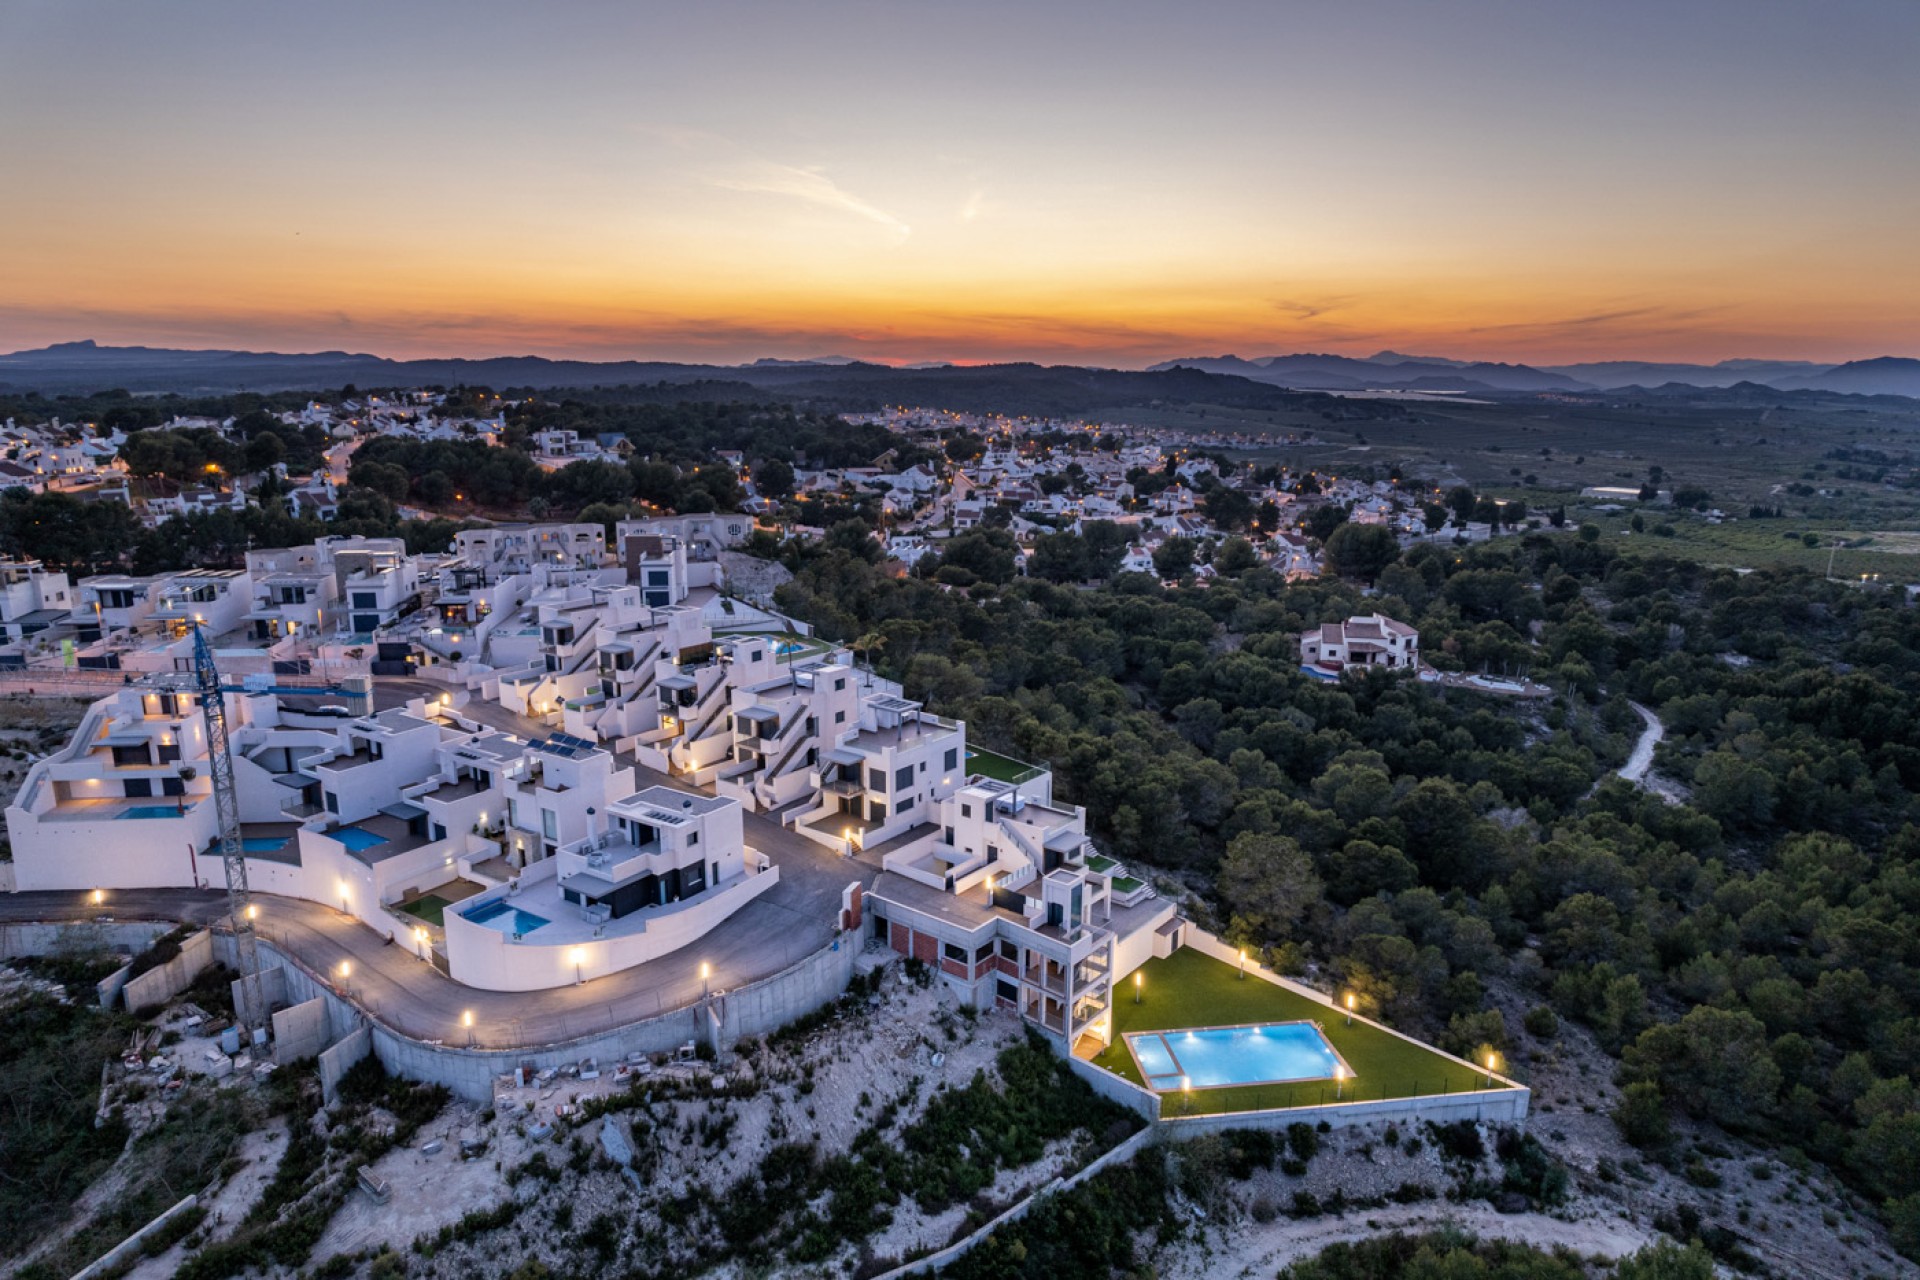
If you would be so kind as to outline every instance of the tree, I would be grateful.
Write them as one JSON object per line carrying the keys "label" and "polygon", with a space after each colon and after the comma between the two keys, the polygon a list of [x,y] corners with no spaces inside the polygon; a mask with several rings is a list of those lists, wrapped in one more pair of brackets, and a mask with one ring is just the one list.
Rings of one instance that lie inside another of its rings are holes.
{"label": "tree", "polygon": [[1154,550],[1152,558],[1156,573],[1163,579],[1177,579],[1185,576],[1193,570],[1196,543],[1191,539],[1177,534],[1166,539]]}
{"label": "tree", "polygon": [[271,432],[262,432],[248,441],[244,453],[247,469],[254,473],[264,473],[282,460],[286,452],[285,445],[278,435]]}
{"label": "tree", "polygon": [[1399,558],[1400,547],[1392,531],[1384,525],[1369,525],[1346,523],[1336,528],[1325,543],[1325,554],[1328,566],[1341,576],[1360,579],[1371,585],[1385,568]]}
{"label": "tree", "polygon": [[1242,573],[1258,566],[1258,558],[1248,540],[1243,537],[1232,537],[1222,543],[1213,561],[1215,569],[1222,574],[1233,575]]}
{"label": "tree", "polygon": [[1330,504],[1317,507],[1306,516],[1303,525],[1303,531],[1310,537],[1325,542],[1341,524],[1346,522],[1348,513],[1344,507]]}
{"label": "tree", "polygon": [[791,464],[779,458],[765,458],[755,466],[753,474],[756,488],[764,498],[782,499],[792,494],[795,482],[795,474]]}
{"label": "tree", "polygon": [[1659,1085],[1651,1081],[1640,1081],[1628,1085],[1622,1092],[1620,1101],[1612,1111],[1612,1118],[1622,1137],[1633,1146],[1643,1149],[1663,1148],[1670,1139],[1670,1128],[1664,1100]]}
{"label": "tree", "polygon": [[1231,933],[1255,941],[1280,941],[1321,898],[1323,888],[1310,859],[1295,840],[1286,836],[1246,833],[1232,839],[1216,875],[1216,888],[1232,919]]}

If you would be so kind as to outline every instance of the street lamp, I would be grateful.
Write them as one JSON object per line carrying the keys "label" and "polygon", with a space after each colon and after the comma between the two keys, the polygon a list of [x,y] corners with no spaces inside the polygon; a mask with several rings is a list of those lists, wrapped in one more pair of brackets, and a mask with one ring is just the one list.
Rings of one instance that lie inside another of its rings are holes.
{"label": "street lamp", "polygon": [[1336,1081],[1336,1101],[1340,1100],[1343,1096],[1344,1079],[1347,1073],[1344,1065],[1336,1064],[1334,1070],[1334,1077]]}
{"label": "street lamp", "polygon": [[104,890],[97,888],[91,892],[90,899],[92,905],[99,906],[104,903]]}
{"label": "street lamp", "polygon": [[576,986],[584,983],[583,970],[585,955],[584,947],[575,947],[571,949],[570,957],[576,969]]}
{"label": "street lamp", "polygon": [[1490,1088],[1493,1084],[1493,1074],[1499,1061],[1497,1052],[1489,1048],[1485,1056],[1484,1063],[1486,1074],[1486,1082]]}
{"label": "street lamp", "polygon": [[1134,1003],[1141,1004],[1142,998],[1143,972],[1136,970],[1134,974],[1134,986],[1135,990]]}
{"label": "street lamp", "polygon": [[703,961],[700,967],[700,975],[703,985],[703,999],[710,995],[710,984],[711,968],[709,963]]}
{"label": "street lamp", "polygon": [[1239,953],[1239,970],[1238,975],[1239,979],[1244,980],[1247,957],[1247,950],[1244,946]]}
{"label": "street lamp", "polygon": [[343,959],[338,966],[338,973],[339,977],[343,983],[350,977],[351,971],[351,962]]}
{"label": "street lamp", "polygon": [[1356,1003],[1356,998],[1353,992],[1350,991],[1345,994],[1344,1001],[1347,1014],[1346,1021],[1346,1025],[1350,1027],[1352,1025],[1353,1013]]}
{"label": "street lamp", "polygon": [[246,909],[245,916],[250,921],[255,921],[258,917],[258,906],[253,904],[249,904]]}
{"label": "street lamp", "polygon": [[462,1015],[462,1026],[467,1030],[467,1041],[469,1048],[475,1044],[475,1037],[473,1032],[474,1022],[474,1013],[470,1010],[465,1010]]}

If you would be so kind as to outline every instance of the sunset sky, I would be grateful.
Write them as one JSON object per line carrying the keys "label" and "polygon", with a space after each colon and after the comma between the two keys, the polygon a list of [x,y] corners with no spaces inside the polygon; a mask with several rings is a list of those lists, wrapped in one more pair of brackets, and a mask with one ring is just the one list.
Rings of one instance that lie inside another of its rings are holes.
{"label": "sunset sky", "polygon": [[1025,358],[1135,366],[1177,355],[1383,349],[1540,363],[1595,358],[1853,357],[1920,354],[1920,8],[1913,0],[1365,0],[1246,3],[803,3],[245,3],[0,0],[0,350],[89,337],[105,343],[474,356],[505,354],[714,360],[840,355],[896,360]]}

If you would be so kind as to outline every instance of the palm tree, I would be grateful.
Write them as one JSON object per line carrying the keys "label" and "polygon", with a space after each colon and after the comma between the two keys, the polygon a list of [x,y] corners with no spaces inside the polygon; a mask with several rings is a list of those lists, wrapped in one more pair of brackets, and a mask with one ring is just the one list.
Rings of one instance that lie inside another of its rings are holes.
{"label": "palm tree", "polygon": [[177,775],[183,784],[183,790],[178,799],[178,808],[180,813],[184,813],[186,806],[185,784],[191,782],[197,775],[197,770],[191,765],[182,765],[176,771]]}

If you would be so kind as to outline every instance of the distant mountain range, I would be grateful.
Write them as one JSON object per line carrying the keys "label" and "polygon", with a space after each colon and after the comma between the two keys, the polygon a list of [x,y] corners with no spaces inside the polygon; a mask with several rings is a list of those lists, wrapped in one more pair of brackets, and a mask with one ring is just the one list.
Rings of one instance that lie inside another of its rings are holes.
{"label": "distant mountain range", "polygon": [[[1045,405],[1109,407],[1161,398],[1255,407],[1285,392],[1419,391],[1491,396],[1670,388],[1729,389],[1741,384],[1788,391],[1920,397],[1920,359],[1886,356],[1834,365],[1786,360],[1727,360],[1714,365],[1615,361],[1537,367],[1383,351],[1365,358],[1326,354],[1195,357],[1164,361],[1143,372],[1030,364],[955,366],[932,360],[898,369],[838,355],[804,360],[769,358],[736,367],[656,361],[591,362],[530,356],[465,359],[393,360],[365,353],[334,351],[298,354],[101,346],[88,339],[0,356],[0,391],[60,393],[124,388],[132,391],[193,393],[458,384],[553,389],[662,384],[663,390],[702,384],[700,398],[758,394],[784,400],[897,403],[902,396],[961,410],[975,403],[1012,412],[1077,411]],[[985,402],[986,388],[1015,383],[1036,395],[1023,410]],[[935,390],[954,399],[933,400]]]}
{"label": "distant mountain range", "polygon": [[1351,391],[1368,390],[1444,391],[1487,394],[1551,391],[1602,391],[1680,385],[1708,389],[1751,383],[1777,389],[1920,397],[1920,359],[1882,357],[1832,365],[1804,361],[1736,359],[1709,365],[1631,361],[1594,362],[1540,367],[1405,355],[1385,350],[1365,359],[1327,354],[1296,354],[1245,359],[1234,355],[1169,360],[1150,367],[1156,370],[1187,368],[1238,376],[1301,390]]}
{"label": "distant mountain range", "polygon": [[1169,402],[1264,410],[1312,405],[1347,418],[1388,418],[1402,411],[1395,405],[1378,402],[1337,402],[1317,392],[1297,392],[1270,383],[1183,368],[1146,372],[1021,363],[962,367],[936,363],[909,369],[857,362],[769,360],[738,366],[629,361],[604,363],[527,357],[395,361],[367,354],[340,352],[293,354],[100,346],[86,340],[0,356],[0,393],[85,393],[111,389],[189,394],[335,389],[351,384],[366,389],[459,385],[540,389],[641,388],[660,400],[772,400],[843,411],[872,410],[899,404],[933,405],[960,411],[1075,417]]}

